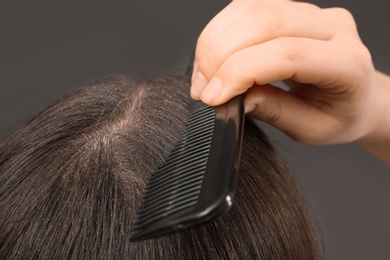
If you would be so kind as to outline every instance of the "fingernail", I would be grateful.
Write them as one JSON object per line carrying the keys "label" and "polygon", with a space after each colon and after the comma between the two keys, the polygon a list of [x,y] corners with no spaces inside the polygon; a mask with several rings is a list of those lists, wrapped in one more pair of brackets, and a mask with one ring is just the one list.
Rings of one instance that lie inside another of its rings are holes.
{"label": "fingernail", "polygon": [[223,87],[222,81],[221,80],[217,78],[213,78],[201,94],[203,102],[209,103],[219,97],[222,91]]}
{"label": "fingernail", "polygon": [[192,77],[191,78],[192,83],[193,82],[195,78],[196,73],[197,75],[198,67],[198,63],[196,62],[194,62],[193,69]]}
{"label": "fingernail", "polygon": [[245,114],[248,114],[252,112],[256,109],[256,105],[254,104],[250,104],[252,105],[246,105],[245,108]]}
{"label": "fingernail", "polygon": [[194,98],[198,98],[202,92],[205,87],[206,87],[208,82],[202,73],[198,72],[196,72],[194,79],[192,82],[191,91],[191,96]]}

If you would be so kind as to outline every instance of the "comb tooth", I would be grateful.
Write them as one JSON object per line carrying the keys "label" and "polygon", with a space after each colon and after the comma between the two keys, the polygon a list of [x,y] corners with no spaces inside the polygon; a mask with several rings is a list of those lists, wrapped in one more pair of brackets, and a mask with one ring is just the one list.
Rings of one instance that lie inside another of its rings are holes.
{"label": "comb tooth", "polygon": [[[188,151],[184,150],[179,153],[172,154],[172,157],[169,158],[169,160],[167,160],[167,163],[173,161],[178,161],[176,160],[178,157],[182,157],[180,159],[184,160],[184,158],[190,158],[196,156],[203,156],[204,153],[208,153],[208,151],[207,149],[202,149],[200,152],[197,148],[199,148],[195,146],[187,148],[189,149],[186,150]],[[166,166],[161,167],[160,171],[158,171],[158,175],[156,174],[155,176],[161,175],[165,172],[168,167],[168,164],[166,164]],[[205,146],[203,143],[203,142],[199,143],[198,144],[198,145],[203,144],[200,146]],[[205,148],[211,146],[207,143]],[[177,163],[182,163],[182,161],[180,161]],[[208,141],[210,140],[206,140],[204,141]]]}
{"label": "comb tooth", "polygon": [[207,145],[207,140],[204,141],[199,141],[197,146],[191,146],[186,148],[188,149],[184,149],[181,153],[173,154],[173,157],[166,161],[166,164],[162,166],[158,172],[153,176],[153,182],[155,178],[162,178],[167,171],[171,170],[172,167],[177,167],[181,165],[183,165],[183,161],[185,164],[185,160],[190,159],[188,160],[194,159],[205,156],[208,152],[207,148],[209,148]]}
{"label": "comb tooth", "polygon": [[196,196],[199,192],[198,188],[200,187],[196,186],[186,192],[179,193],[172,197],[171,200],[166,203],[165,203],[164,207],[154,210],[154,208],[151,210],[147,212],[141,212],[138,219],[136,220],[139,222],[145,222],[146,220],[151,218],[155,216],[163,214],[163,213],[176,208],[176,206],[180,206],[182,203],[191,200],[197,201]]}
{"label": "comb tooth", "polygon": [[212,111],[204,111],[196,113],[193,114],[189,119],[188,128],[196,128],[196,126],[192,123],[195,122],[203,122],[210,119],[214,118],[214,111],[210,110]]}
{"label": "comb tooth", "polygon": [[190,123],[193,124],[192,127],[188,128],[184,136],[187,137],[191,136],[191,134],[197,133],[202,130],[211,128],[210,127],[210,123],[211,123],[211,127],[214,120],[214,118],[208,118],[210,119],[205,119],[201,121],[194,121]]}
{"label": "comb tooth", "polygon": [[181,157],[181,159],[184,155],[186,157],[190,157],[189,153],[191,152],[191,153],[195,151],[202,151],[204,146],[208,147],[212,138],[212,133],[202,133],[198,136],[194,137],[190,140],[189,140],[185,143],[181,144],[181,149],[172,153],[172,156],[167,160],[165,165],[160,168],[164,169],[171,161],[175,162],[177,157]]}
{"label": "comb tooth", "polygon": [[208,153],[208,151],[206,151],[197,158],[186,159],[188,160],[183,159],[184,162],[182,162],[176,165],[170,165],[170,167],[166,169],[166,172],[169,172],[169,174],[162,175],[164,174],[162,172],[160,176],[156,177],[148,186],[147,190],[145,194],[148,194],[149,190],[155,189],[163,184],[168,182],[172,179],[176,177],[178,175],[188,173],[186,172],[196,171],[196,168],[203,165],[204,164],[206,164]]}
{"label": "comb tooth", "polygon": [[142,207],[142,210],[146,209],[149,205],[151,205],[155,203],[162,203],[163,200],[167,197],[171,195],[175,190],[179,191],[183,189],[183,187],[188,188],[194,185],[194,183],[199,183],[197,182],[202,181],[203,175],[201,171],[200,173],[199,173],[193,177],[189,176],[186,178],[182,180],[180,179],[163,189],[159,190],[159,192],[156,192],[150,195],[146,198],[145,202]]}
{"label": "comb tooth", "polygon": [[146,199],[145,197],[144,205],[146,206],[150,204],[156,202],[157,203],[165,197],[162,196],[166,196],[170,193],[166,193],[169,191],[174,188],[178,189],[181,185],[185,185],[188,183],[194,182],[200,180],[198,179],[202,180],[204,176],[203,177],[204,173],[201,171],[198,172],[193,174],[192,173],[192,177],[188,175],[182,183],[179,177],[175,182],[174,182],[165,186],[161,186],[158,191],[156,191],[150,194],[149,193]]}
{"label": "comb tooth", "polygon": [[199,192],[199,187],[195,187],[190,191],[192,192],[188,192],[183,195],[181,194],[177,194],[183,196],[179,197],[174,197],[170,202],[165,204],[163,208],[159,208],[158,210],[150,211],[146,213],[142,212],[139,216],[137,220],[137,223],[145,223],[152,218],[157,217],[155,216],[163,215],[168,212],[173,210],[177,207],[182,205],[183,203],[187,202],[192,201],[196,202],[197,198],[196,197],[200,191]]}
{"label": "comb tooth", "polygon": [[174,207],[175,206],[167,206],[165,209],[155,213],[147,216],[144,218],[140,219],[140,221],[135,224],[137,228],[144,227],[151,223],[155,222],[163,218],[180,210],[182,210],[190,207],[196,204],[197,199],[193,198],[200,193],[199,189],[192,193],[193,194],[188,194],[185,199],[184,199]]}
{"label": "comb tooth", "polygon": [[192,181],[188,183],[179,189],[172,189],[167,193],[160,199],[155,200],[154,203],[150,203],[149,205],[145,205],[145,207],[142,207],[141,212],[143,216],[147,216],[150,213],[154,212],[159,211],[169,205],[171,205],[178,201],[182,199],[181,195],[183,195],[184,199],[185,194],[195,190],[199,188],[202,183],[202,179],[197,179],[199,180]]}
{"label": "comb tooth", "polygon": [[192,174],[196,174],[201,173],[201,172],[205,166],[205,163],[201,164],[197,164],[189,165],[187,169],[183,169],[181,172],[180,170],[173,173],[172,172],[172,176],[169,176],[169,178],[162,179],[161,182],[153,184],[153,186],[148,187],[147,191],[145,193],[145,198],[154,192],[154,190],[157,190],[165,185],[169,185],[171,183],[176,180],[179,180],[188,176],[190,177]]}
{"label": "comb tooth", "polygon": [[161,187],[164,188],[164,185],[168,185],[172,182],[176,180],[180,180],[180,178],[184,178],[191,175],[196,174],[203,170],[206,167],[208,152],[199,158],[193,158],[187,162],[187,164],[182,163],[177,165],[172,166],[171,169],[168,169],[167,173],[159,177],[154,179],[152,183],[146,188],[144,198],[145,199],[151,194],[152,194],[156,191],[158,191]]}
{"label": "comb tooth", "polygon": [[[204,138],[205,134],[207,136],[212,128],[210,127],[204,127],[200,129],[193,130],[190,132],[188,132],[186,136],[184,136],[183,140],[178,147],[178,149],[182,146],[183,146],[187,145],[189,141],[193,141],[194,142],[193,138],[197,139],[201,139]],[[210,122],[209,123],[210,125]]]}
{"label": "comb tooth", "polygon": [[180,173],[176,174],[172,179],[168,180],[160,185],[157,186],[152,189],[148,190],[147,195],[145,192],[144,203],[147,203],[146,199],[147,200],[151,199],[155,196],[159,196],[160,194],[164,192],[170,187],[175,185],[179,185],[186,180],[190,180],[192,175],[193,178],[197,178],[199,176],[203,176],[204,172],[205,166],[202,166],[198,168],[200,169],[195,168],[194,167],[195,171],[189,171],[184,174],[180,174]]}
{"label": "comb tooth", "polygon": [[189,118],[188,125],[189,128],[193,128],[194,127],[192,123],[195,122],[201,122],[208,119],[212,118],[214,115],[213,111],[209,111],[205,110],[206,111],[201,111],[193,113],[193,115]]}
{"label": "comb tooth", "polygon": [[168,203],[168,204],[172,202],[173,198],[177,197],[178,195],[183,196],[192,191],[194,187],[199,187],[201,186],[203,181],[202,178],[197,178],[196,180],[192,180],[189,184],[188,182],[185,187],[180,189],[176,187],[176,189],[172,189],[166,193],[158,197],[153,198],[153,201],[150,202],[142,208],[140,212],[144,214],[143,212],[147,212],[151,209],[155,209],[161,205],[164,205]]}
{"label": "comb tooth", "polygon": [[[206,139],[198,142],[196,147],[189,146],[186,151],[184,149],[181,153],[173,154],[172,153],[173,157],[168,159],[165,165],[154,175],[149,184],[149,187],[152,187],[156,183],[158,183],[166,177],[164,176],[168,173],[171,174],[171,170],[176,167],[177,168],[181,167],[186,164],[187,166],[195,160],[202,158],[207,158],[210,146],[210,139],[213,137],[209,134],[210,136]],[[176,159],[180,156],[180,161]],[[192,144],[192,142],[189,143]]]}
{"label": "comb tooth", "polygon": [[[146,222],[145,221],[142,223],[135,223],[134,226],[133,231],[140,231],[157,222],[172,214],[173,214],[182,210],[184,210],[196,204],[196,201],[191,202],[191,201],[187,202],[173,210],[168,211],[164,214],[160,216],[156,216]],[[188,204],[185,204],[186,203]]]}
{"label": "comb tooth", "polygon": [[201,166],[200,170],[199,168],[198,170],[198,166],[192,166],[193,170],[191,171],[185,172],[183,175],[181,172],[177,172],[175,175],[168,179],[158,185],[154,186],[147,190],[147,191],[144,198],[146,204],[147,203],[149,199],[153,198],[153,196],[159,195],[164,193],[171,186],[178,185],[192,178],[198,178],[198,176],[204,177],[203,176],[203,171],[205,167],[206,166]]}
{"label": "comb tooth", "polygon": [[189,118],[196,118],[201,114],[213,113],[214,115],[214,109],[210,107],[206,106],[202,106],[198,108],[193,110],[192,113],[191,117]]}
{"label": "comb tooth", "polygon": [[187,124],[186,129],[179,143],[177,144],[164,164],[151,179],[145,192],[141,207],[139,211],[138,218],[135,222],[135,226],[134,230],[139,230],[160,220],[172,214],[190,207],[196,204],[198,199],[203,180],[210,149],[215,120],[215,109],[202,104],[198,103],[192,109],[191,115]]}
{"label": "comb tooth", "polygon": [[[195,159],[205,155],[205,153],[208,153],[208,149],[210,145],[209,143],[210,141],[211,140],[207,139],[198,142],[197,146],[190,146],[179,154],[178,155],[174,154],[174,158],[170,159],[167,160],[165,165],[163,165],[157,173],[153,177],[153,179],[162,177],[165,173],[165,172],[170,170],[173,167],[179,166],[185,164],[187,158],[191,159],[192,157]],[[154,179],[150,182],[153,183]]]}
{"label": "comb tooth", "polygon": [[209,110],[210,109],[206,109],[204,110],[200,110],[192,112],[192,114],[189,119],[189,121],[196,120],[202,120],[209,117],[206,116],[210,115],[208,116],[214,115],[214,113],[213,109]]}
{"label": "comb tooth", "polygon": [[[175,165],[170,165],[164,170],[169,173],[169,175],[160,177],[162,173],[158,173],[157,177],[150,184],[145,194],[144,201],[146,203],[156,197],[162,196],[161,192],[166,192],[169,186],[176,185],[181,185],[186,180],[192,178],[197,178],[200,172],[203,178],[203,175],[208,156],[208,150],[206,149],[201,155],[197,154],[198,158],[193,158],[189,159],[187,158],[183,158],[183,162],[181,162]],[[177,183],[171,183],[176,182]]]}
{"label": "comb tooth", "polygon": [[187,138],[200,134],[200,132],[209,130],[213,126],[214,118],[212,118],[207,120],[196,122],[192,122],[193,126],[192,128],[188,128],[186,132],[183,137],[183,141],[188,140]]}
{"label": "comb tooth", "polygon": [[204,116],[198,119],[190,120],[188,124],[188,128],[185,130],[187,130],[184,135],[189,135],[187,134],[193,132],[191,131],[195,131],[198,129],[204,128],[204,127],[208,128],[209,127],[208,124],[209,122],[214,120],[214,117],[204,117]]}
{"label": "comb tooth", "polygon": [[195,122],[202,123],[211,119],[213,119],[214,115],[210,113],[211,114],[205,113],[201,113],[197,115],[195,116],[197,117],[191,117],[193,118],[189,119],[189,123],[188,124],[189,128],[194,128],[194,125],[191,123]]}
{"label": "comb tooth", "polygon": [[[196,201],[197,200],[194,196],[198,195],[200,185],[199,183],[199,186],[195,186],[194,188],[190,190],[190,191],[194,192],[192,194],[188,194],[188,191],[182,195],[182,198],[170,198],[170,200],[166,201],[162,204],[154,205],[156,206],[150,208],[146,211],[142,213],[139,218],[139,222],[141,222],[150,217],[152,217],[155,215],[160,215],[167,211],[168,207],[172,206],[172,208],[176,207],[177,204],[185,198],[188,199],[192,198]],[[174,203],[174,205],[171,204]]]}
{"label": "comb tooth", "polygon": [[188,129],[183,137],[181,141],[173,150],[170,157],[171,157],[177,153],[180,153],[187,144],[188,146],[188,142],[194,143],[199,139],[201,139],[208,136],[209,133],[210,135],[210,130],[213,129],[213,124],[214,119],[207,121],[206,123],[205,121],[205,125],[202,127],[195,125],[198,127],[195,129]]}
{"label": "comb tooth", "polygon": [[199,139],[204,138],[205,134],[207,136],[212,128],[213,127],[209,127],[207,128],[203,128],[200,130],[193,131],[189,132],[185,137],[184,135],[184,140],[182,144],[185,145],[187,145],[189,141],[195,142],[196,141],[192,139],[194,138]]}
{"label": "comb tooth", "polygon": [[[179,175],[185,175],[189,172],[197,172],[198,170],[201,166],[206,164],[208,153],[205,153],[201,156],[203,157],[187,159],[188,163],[177,163],[174,165],[172,165],[163,172],[159,173],[159,177],[153,178],[149,185],[147,187],[145,193],[145,195],[162,185],[169,184],[170,181],[175,178]],[[186,160],[186,157],[185,159],[182,160]]]}

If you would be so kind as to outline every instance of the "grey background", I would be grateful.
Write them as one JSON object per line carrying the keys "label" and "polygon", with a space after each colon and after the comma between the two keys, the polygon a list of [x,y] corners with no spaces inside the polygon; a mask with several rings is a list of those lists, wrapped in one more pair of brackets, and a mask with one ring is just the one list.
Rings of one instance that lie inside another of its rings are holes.
{"label": "grey background", "polygon": [[[0,142],[25,123],[28,118],[56,98],[97,77],[113,73],[131,73],[139,75],[152,75],[161,71],[182,72],[199,33],[211,18],[229,2],[225,0],[198,0],[194,1],[176,0],[135,0],[126,2],[105,4],[93,2],[72,4],[45,2],[1,3],[0,11]],[[293,172],[297,175],[308,192],[319,217],[328,259],[390,259],[390,168],[355,144],[315,147],[298,144],[271,127],[264,125],[272,141],[280,151]],[[317,0],[312,2],[324,7],[333,6],[345,6],[354,14],[362,39],[371,50],[376,67],[390,74],[389,39],[390,34],[389,1],[384,0],[358,1]]]}

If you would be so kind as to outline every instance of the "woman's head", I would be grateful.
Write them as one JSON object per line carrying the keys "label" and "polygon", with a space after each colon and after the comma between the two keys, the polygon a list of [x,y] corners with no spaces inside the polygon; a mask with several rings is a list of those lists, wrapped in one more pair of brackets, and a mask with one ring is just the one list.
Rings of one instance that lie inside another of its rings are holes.
{"label": "woman's head", "polygon": [[316,232],[299,189],[264,136],[253,124],[247,123],[245,129],[239,175],[233,207],[227,214],[205,225],[172,235],[134,243],[130,242],[132,223],[136,215],[144,189],[150,177],[165,160],[183,132],[189,113],[189,79],[176,76],[164,75],[149,81],[137,81],[125,76],[110,76],[97,81],[74,93],[63,98],[46,108],[0,146],[0,226],[0,257],[52,259],[62,258],[81,259],[238,259],[314,259],[320,256]]}

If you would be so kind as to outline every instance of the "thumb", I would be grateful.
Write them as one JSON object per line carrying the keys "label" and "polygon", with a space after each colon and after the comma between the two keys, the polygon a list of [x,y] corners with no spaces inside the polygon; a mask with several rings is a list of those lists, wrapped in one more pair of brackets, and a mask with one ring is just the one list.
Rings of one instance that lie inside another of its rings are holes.
{"label": "thumb", "polygon": [[297,141],[308,144],[329,144],[337,141],[333,133],[340,127],[340,122],[326,113],[312,102],[306,100],[302,98],[271,85],[255,85],[246,91],[245,102],[245,110],[248,116],[255,118],[270,124],[278,128]]}

